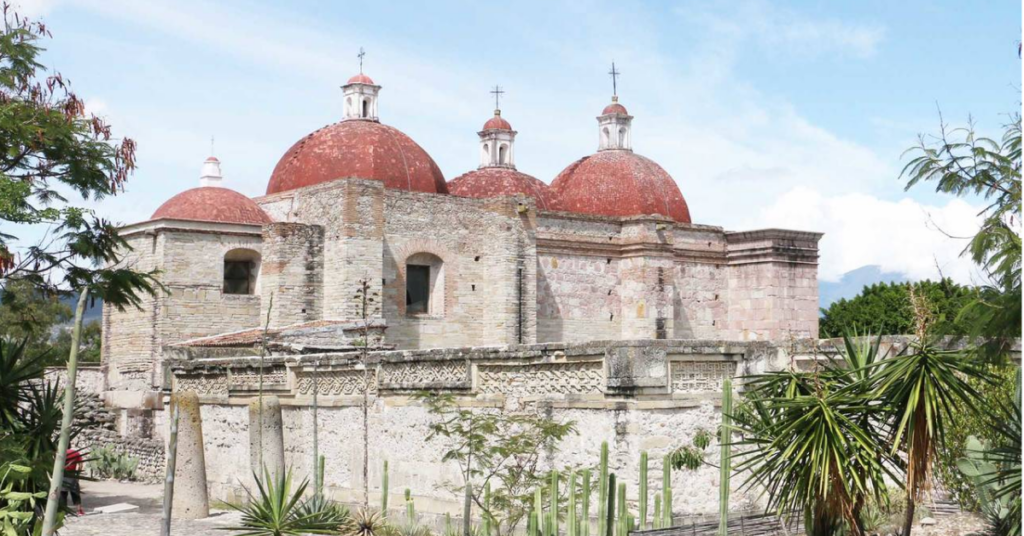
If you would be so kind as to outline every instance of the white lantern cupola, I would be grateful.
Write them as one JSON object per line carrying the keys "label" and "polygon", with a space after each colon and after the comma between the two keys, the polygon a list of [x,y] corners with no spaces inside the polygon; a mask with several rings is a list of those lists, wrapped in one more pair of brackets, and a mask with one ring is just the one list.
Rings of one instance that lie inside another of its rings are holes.
{"label": "white lantern cupola", "polygon": [[618,96],[612,96],[612,103],[605,107],[601,115],[597,117],[599,125],[599,150],[624,150],[631,151],[631,123],[633,116],[629,115],[625,107],[618,103]]}
{"label": "white lantern cupola", "polygon": [[509,122],[501,117],[500,109],[496,109],[493,117],[486,122],[482,130],[478,133],[480,140],[480,153],[481,159],[479,168],[496,167],[515,169],[514,158],[514,142],[517,132],[513,130]]}
{"label": "white lantern cupola", "polygon": [[344,102],[344,120],[357,120],[378,121],[378,96],[381,86],[375,84],[371,78],[361,73],[349,79],[346,84],[342,86]]}
{"label": "white lantern cupola", "polygon": [[222,174],[219,160],[215,157],[211,156],[205,160],[202,166],[200,178],[200,187],[221,187],[222,178]]}

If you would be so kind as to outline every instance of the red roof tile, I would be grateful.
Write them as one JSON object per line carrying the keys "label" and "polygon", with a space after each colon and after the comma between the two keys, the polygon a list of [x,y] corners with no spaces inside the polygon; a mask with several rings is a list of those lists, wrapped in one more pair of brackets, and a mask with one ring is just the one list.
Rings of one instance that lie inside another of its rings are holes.
{"label": "red roof tile", "polygon": [[246,224],[264,224],[272,222],[271,218],[254,202],[246,196],[229,189],[217,187],[198,187],[178,194],[161,205],[154,213],[151,219],[169,219]]}

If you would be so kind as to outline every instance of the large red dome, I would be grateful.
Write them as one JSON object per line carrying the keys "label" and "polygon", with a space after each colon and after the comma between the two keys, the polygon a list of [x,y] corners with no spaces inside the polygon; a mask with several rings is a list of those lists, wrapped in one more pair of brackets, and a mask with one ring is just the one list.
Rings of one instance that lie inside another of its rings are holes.
{"label": "large red dome", "polygon": [[447,186],[450,193],[457,196],[477,198],[487,198],[522,194],[534,199],[538,208],[549,209],[549,196],[547,184],[527,174],[519,172],[513,169],[498,167],[486,167],[466,173],[452,180]]}
{"label": "large red dome", "polygon": [[353,177],[383,181],[388,188],[435,193],[447,193],[446,183],[441,171],[429,155],[410,138],[400,131],[375,121],[347,120],[324,127],[306,136],[293,145],[280,160],[274,169],[267,188],[267,195],[344,178]]}
{"label": "large red dome", "polygon": [[152,216],[151,220],[168,219],[247,224],[265,224],[273,221],[252,199],[232,190],[218,187],[199,187],[179,193],[161,205]]}
{"label": "large red dome", "polygon": [[683,223],[691,223],[688,207],[676,183],[666,171],[653,161],[627,150],[606,150],[583,158],[570,165],[557,176],[550,187],[552,205],[558,210],[589,214],[612,216],[631,216],[661,214]]}

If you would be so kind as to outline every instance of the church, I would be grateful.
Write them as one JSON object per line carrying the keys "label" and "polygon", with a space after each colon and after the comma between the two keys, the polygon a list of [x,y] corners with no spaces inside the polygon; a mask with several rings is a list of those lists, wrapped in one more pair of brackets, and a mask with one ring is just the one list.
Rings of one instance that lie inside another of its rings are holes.
{"label": "church", "polygon": [[426,150],[400,130],[382,122],[377,111],[383,88],[361,71],[343,86],[344,117],[301,138],[285,151],[269,176],[265,195],[251,199],[231,189],[214,156],[203,162],[198,187],[186,190],[163,203],[149,220],[125,226],[120,232],[131,247],[123,262],[140,270],[157,270],[166,290],[146,299],[141,309],[103,311],[103,356],[107,390],[121,392],[129,406],[164,386],[165,359],[188,348],[216,348],[223,352],[255,347],[267,331],[278,353],[344,352],[368,343],[363,331],[370,331],[379,347],[402,350],[521,345],[556,342],[677,339],[772,341],[816,337],[818,320],[817,249],[820,233],[775,229],[732,231],[693,221],[679,182],[655,162],[633,151],[633,118],[616,95],[596,117],[597,151],[569,163],[549,184],[517,169],[515,144],[518,133],[497,108],[478,131],[479,166],[448,180]]}

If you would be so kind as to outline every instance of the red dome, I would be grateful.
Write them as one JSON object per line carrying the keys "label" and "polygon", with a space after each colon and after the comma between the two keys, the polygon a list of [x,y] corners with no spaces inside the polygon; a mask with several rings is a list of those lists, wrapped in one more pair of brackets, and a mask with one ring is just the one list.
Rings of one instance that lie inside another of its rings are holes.
{"label": "red dome", "polygon": [[484,125],[483,130],[512,130],[512,127],[509,122],[501,117],[499,112],[496,112],[494,116],[487,121]]}
{"label": "red dome", "polygon": [[601,115],[616,114],[625,115],[629,115],[625,107],[617,102],[613,102],[604,108]]}
{"label": "red dome", "polygon": [[179,193],[161,205],[152,215],[151,220],[168,219],[247,224],[267,224],[273,221],[252,199],[232,190],[218,187],[199,187]]}
{"label": "red dome", "polygon": [[612,216],[664,215],[683,223],[691,223],[688,207],[677,185],[670,175],[656,163],[644,157],[625,150],[602,151],[574,162],[557,176],[550,187],[552,205],[558,210],[589,214]]}
{"label": "red dome", "polygon": [[397,129],[373,121],[351,120],[333,124],[311,133],[294,144],[279,161],[272,174],[267,189],[267,195],[314,185],[342,178],[355,177],[382,181],[388,188],[435,193],[447,193],[446,183],[440,169],[428,154],[410,138]]}
{"label": "red dome", "polygon": [[362,84],[375,85],[374,81],[371,78],[364,74],[360,73],[352,77],[348,80],[347,84],[361,83]]}
{"label": "red dome", "polygon": [[520,194],[533,198],[540,209],[549,209],[549,196],[547,184],[531,176],[513,169],[498,167],[487,167],[466,173],[452,180],[448,185],[449,193],[458,196],[476,198],[487,198]]}

